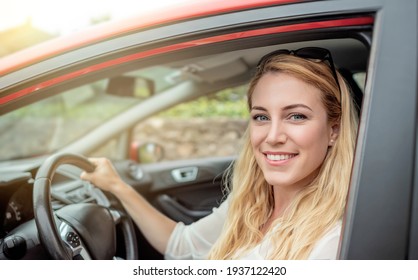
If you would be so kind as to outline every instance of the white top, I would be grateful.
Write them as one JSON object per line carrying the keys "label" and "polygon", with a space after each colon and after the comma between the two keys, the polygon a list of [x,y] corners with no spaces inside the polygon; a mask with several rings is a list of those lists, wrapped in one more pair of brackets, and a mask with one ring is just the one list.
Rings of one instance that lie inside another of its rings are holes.
{"label": "white top", "polygon": [[[203,218],[196,222],[189,225],[179,222],[170,236],[165,254],[165,259],[207,259],[208,254],[213,245],[221,233],[226,216],[228,207],[228,199],[218,207],[214,209],[213,213]],[[315,246],[310,254],[308,259],[336,259],[338,250],[341,231],[341,222],[339,222],[320,239]],[[268,234],[263,239],[261,243],[248,252],[246,256],[241,257],[241,259],[254,260],[264,260],[267,256],[271,241]]]}

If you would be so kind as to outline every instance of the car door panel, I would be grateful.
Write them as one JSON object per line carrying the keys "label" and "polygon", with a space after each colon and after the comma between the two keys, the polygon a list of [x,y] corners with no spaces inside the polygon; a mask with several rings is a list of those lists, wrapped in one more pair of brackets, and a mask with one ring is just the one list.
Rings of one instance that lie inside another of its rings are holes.
{"label": "car door panel", "polygon": [[212,209],[218,206],[222,200],[223,195],[222,186],[222,175],[232,161],[232,157],[224,157],[220,158],[216,158],[196,160],[184,160],[171,162],[158,167],[155,171],[152,167],[147,170],[155,180],[147,195],[151,203],[158,209],[174,220],[189,224],[211,213]]}
{"label": "car door panel", "polygon": [[[139,193],[145,197],[150,203],[160,211],[175,221],[189,224],[211,213],[213,208],[218,206],[224,198],[223,175],[226,169],[230,166],[235,157],[216,157],[190,160],[173,161],[161,163],[147,164],[140,164],[130,161],[116,162],[115,166],[121,177]],[[136,232],[139,255],[139,259],[161,259],[164,257],[153,248],[145,238],[137,227]],[[196,177],[192,180],[178,182],[173,174],[180,170],[186,172],[191,169],[196,170]]]}
{"label": "car door panel", "polygon": [[[233,157],[206,158],[189,160],[173,161],[164,163],[146,164],[137,164],[130,162],[117,163],[116,167],[125,180],[130,184],[158,209],[174,220],[183,222],[188,224],[201,218],[209,214],[213,208],[219,205],[223,198],[223,191],[222,182],[224,173],[233,160]],[[178,176],[189,176],[190,172],[194,173],[191,178],[187,178],[179,181]],[[138,167],[141,171],[141,178],[135,177]]]}

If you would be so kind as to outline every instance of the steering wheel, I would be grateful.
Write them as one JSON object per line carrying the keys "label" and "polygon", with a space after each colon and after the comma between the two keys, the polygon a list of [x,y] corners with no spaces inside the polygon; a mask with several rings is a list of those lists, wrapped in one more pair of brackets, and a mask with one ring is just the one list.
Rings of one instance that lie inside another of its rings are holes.
{"label": "steering wheel", "polygon": [[57,168],[63,164],[70,164],[89,172],[93,171],[95,168],[91,162],[85,157],[74,154],[64,153],[62,154],[56,154],[46,159],[37,172],[34,184],[33,199],[35,220],[41,243],[53,259],[61,259],[65,260],[80,259],[98,259],[102,260],[111,259],[115,256],[117,247],[116,243],[116,226],[120,224],[125,243],[125,250],[127,259],[133,260],[138,258],[135,230],[131,220],[124,211],[113,209],[96,204],[88,203],[71,204],[63,207],[55,212],[51,208],[51,182]]}

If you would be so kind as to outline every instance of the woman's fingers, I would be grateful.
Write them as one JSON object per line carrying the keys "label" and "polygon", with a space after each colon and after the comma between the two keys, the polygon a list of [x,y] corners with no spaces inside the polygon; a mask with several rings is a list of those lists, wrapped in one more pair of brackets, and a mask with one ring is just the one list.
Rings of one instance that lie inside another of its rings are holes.
{"label": "woman's fingers", "polygon": [[80,175],[80,178],[90,182],[96,186],[104,190],[111,191],[112,188],[120,182],[120,178],[118,174],[114,168],[110,160],[106,158],[87,158],[95,167],[94,171],[90,172],[83,171]]}

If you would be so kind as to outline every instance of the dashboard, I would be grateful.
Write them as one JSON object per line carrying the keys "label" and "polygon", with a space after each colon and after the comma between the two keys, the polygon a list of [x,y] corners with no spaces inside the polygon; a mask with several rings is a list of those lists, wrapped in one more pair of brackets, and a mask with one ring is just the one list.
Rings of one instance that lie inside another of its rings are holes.
{"label": "dashboard", "polygon": [[0,174],[1,178],[0,185],[0,221],[1,225],[0,232],[0,238],[2,238],[9,232],[21,224],[34,218],[33,209],[33,202],[32,198],[33,182],[32,174],[28,172],[21,172],[23,173]]}
{"label": "dashboard", "polygon": [[[80,180],[81,169],[72,164],[61,164],[53,173],[50,190],[50,205],[54,213],[55,225],[58,232],[69,250],[76,250],[72,253],[88,258],[92,257],[87,254],[87,248],[84,242],[86,237],[89,244],[94,244],[95,240],[107,240],[108,234],[98,234],[101,238],[89,239],[88,234],[77,234],[77,226],[72,225],[71,221],[83,220],[83,225],[89,225],[93,231],[99,229],[90,215],[97,214],[104,219],[104,224],[109,226],[109,230],[115,229],[114,219],[121,218],[118,211],[120,206],[114,196],[106,194],[88,182]],[[36,176],[39,166],[35,166],[24,171],[0,171],[0,260],[19,259],[52,259],[48,249],[41,241],[39,230],[39,225],[45,225],[47,219],[42,211],[35,212],[33,199]],[[123,248],[115,254],[122,255],[125,243],[122,237],[116,240],[115,248]],[[115,211],[102,211],[102,209],[112,209]],[[121,228],[117,228],[118,232],[123,232]],[[70,242],[68,237],[72,236]]]}
{"label": "dashboard", "polygon": [[[31,172],[20,172],[4,174],[0,173],[0,239],[4,238],[11,231],[34,218],[33,201],[33,189],[34,177]],[[91,202],[106,205],[110,202],[103,193],[88,183],[79,179],[80,169],[69,165],[60,167],[55,174],[52,182],[51,195],[51,205],[53,210],[57,210],[66,205],[83,202]]]}

